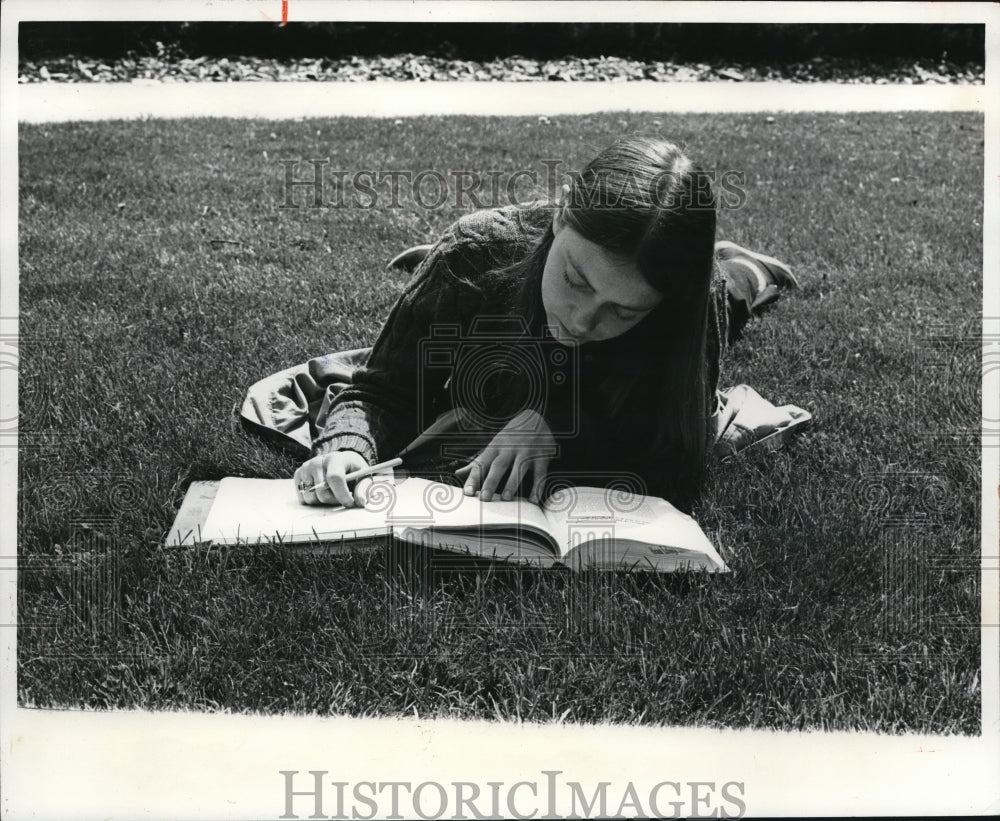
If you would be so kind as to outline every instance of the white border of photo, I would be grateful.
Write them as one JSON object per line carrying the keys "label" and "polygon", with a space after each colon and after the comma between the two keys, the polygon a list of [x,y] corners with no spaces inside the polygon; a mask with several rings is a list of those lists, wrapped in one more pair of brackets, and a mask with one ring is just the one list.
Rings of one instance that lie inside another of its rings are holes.
{"label": "white border of photo", "polygon": [[[0,690],[0,746],[4,818],[280,818],[285,811],[285,771],[298,771],[295,790],[310,790],[310,771],[326,772],[325,816],[337,815],[334,782],[347,782],[347,796],[362,782],[475,783],[483,793],[476,807],[490,809],[488,782],[504,782],[499,814],[558,818],[570,813],[569,790],[546,793],[547,772],[560,771],[559,782],[578,781],[587,797],[608,781],[609,813],[615,812],[630,783],[647,814],[649,791],[662,782],[676,783],[687,796],[682,814],[708,813],[719,806],[718,789],[727,784],[751,816],[991,814],[1000,811],[1000,660],[998,653],[998,447],[983,447],[982,688],[983,733],[980,737],[772,732],[623,726],[527,725],[409,718],[373,719],[38,710],[16,707],[16,453],[6,448],[0,460],[0,521],[3,663]],[[985,225],[1000,226],[997,181],[1000,177],[998,43],[1000,39],[1000,6],[974,3],[628,3],[620,2],[508,3],[315,2],[290,0],[290,20],[448,20],[806,22],[973,22],[987,25],[986,85],[956,90],[929,88],[927,93],[972,95],[971,109],[985,111]],[[0,317],[17,317],[17,136],[20,87],[17,82],[17,24],[19,20],[280,20],[282,0],[259,2],[55,2],[51,0],[5,0],[0,37],[0,271]],[[984,317],[1000,322],[1000,249],[995,232],[984,235]],[[772,109],[770,84],[760,84],[751,95],[755,111]],[[539,84],[531,93],[559,99],[571,91],[562,84]],[[983,390],[984,419],[999,419],[998,396]],[[16,414],[17,392],[0,395],[0,418]],[[294,814],[303,819],[314,815],[311,797],[295,797]],[[711,782],[716,802],[692,806],[691,789],[708,795]],[[661,791],[660,812],[678,797],[670,786]],[[527,782],[511,805],[505,804],[517,782]],[[739,801],[720,806],[729,815],[739,814]],[[883,106],[891,107],[892,92],[881,85]],[[370,806],[356,801],[345,806],[365,813]],[[643,811],[628,803],[622,813],[632,815]],[[453,800],[443,817],[458,817]],[[388,813],[389,802],[383,793],[378,808]],[[436,792],[423,806],[437,808]],[[236,84],[221,86],[222,92],[235,93]]]}

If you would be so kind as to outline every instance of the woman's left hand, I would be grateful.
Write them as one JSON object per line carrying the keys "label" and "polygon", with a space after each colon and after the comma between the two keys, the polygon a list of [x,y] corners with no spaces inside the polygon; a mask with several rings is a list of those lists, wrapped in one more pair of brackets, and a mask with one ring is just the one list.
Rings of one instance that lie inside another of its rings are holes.
{"label": "woman's left hand", "polygon": [[533,476],[528,500],[538,503],[543,482],[547,474],[549,465],[558,451],[551,430],[543,417],[534,410],[524,410],[511,419],[489,444],[472,462],[456,471],[456,475],[465,481],[464,492],[468,495],[474,495],[478,489],[482,501],[491,501],[506,476],[506,480],[500,492],[504,500],[512,499],[529,471]]}

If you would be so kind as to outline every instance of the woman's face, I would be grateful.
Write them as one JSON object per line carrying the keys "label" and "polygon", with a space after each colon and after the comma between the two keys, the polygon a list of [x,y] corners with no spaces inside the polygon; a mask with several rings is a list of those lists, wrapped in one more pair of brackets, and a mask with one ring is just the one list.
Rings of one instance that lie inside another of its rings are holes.
{"label": "woman's face", "polygon": [[569,346],[610,339],[624,333],[636,325],[660,304],[663,296],[646,282],[633,262],[623,255],[608,250],[586,239],[561,218],[561,209],[557,209],[553,221],[554,239],[547,256],[542,278],[541,293],[549,330],[556,339]]}

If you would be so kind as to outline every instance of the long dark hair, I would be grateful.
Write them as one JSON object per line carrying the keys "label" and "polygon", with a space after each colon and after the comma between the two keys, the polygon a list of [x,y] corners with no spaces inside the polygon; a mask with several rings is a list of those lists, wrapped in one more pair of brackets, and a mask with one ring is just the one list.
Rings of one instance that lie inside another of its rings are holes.
{"label": "long dark hair", "polygon": [[[575,176],[562,212],[566,223],[588,240],[631,258],[647,282],[664,296],[659,306],[625,334],[590,346],[616,358],[616,365],[601,387],[613,417],[626,424],[625,413],[640,407],[652,415],[655,432],[650,454],[695,495],[702,482],[708,446],[710,403],[707,384],[706,339],[716,225],[716,201],[709,177],[674,144],[652,137],[629,136],[612,143]],[[516,309],[527,321],[530,334],[538,334],[546,318],[541,299],[541,278],[554,235],[550,220],[531,252],[503,272],[518,286]]]}

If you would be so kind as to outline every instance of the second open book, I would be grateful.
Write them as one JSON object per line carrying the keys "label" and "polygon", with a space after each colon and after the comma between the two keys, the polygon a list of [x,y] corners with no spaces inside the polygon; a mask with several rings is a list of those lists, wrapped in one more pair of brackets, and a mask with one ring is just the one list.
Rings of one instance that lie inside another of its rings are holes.
{"label": "second open book", "polygon": [[696,521],[661,498],[631,494],[611,489],[573,486],[557,490],[540,506],[523,499],[483,502],[477,497],[464,495],[461,488],[409,476],[401,482],[378,481],[372,485],[365,508],[306,506],[299,501],[293,480],[225,478],[221,483],[198,540],[220,544],[271,542],[315,548],[333,543],[349,550],[351,541],[391,535],[406,542],[495,560],[541,566],[565,565],[577,570],[588,567],[665,572],[694,569],[725,573],[728,569]]}

